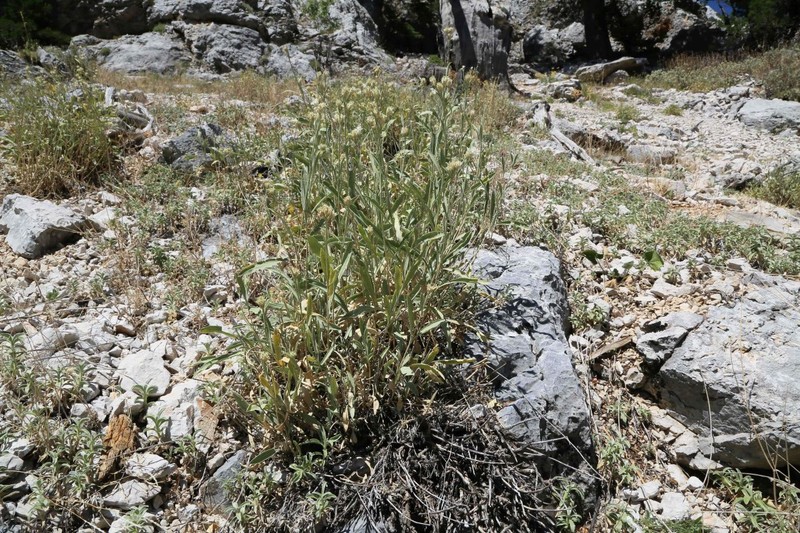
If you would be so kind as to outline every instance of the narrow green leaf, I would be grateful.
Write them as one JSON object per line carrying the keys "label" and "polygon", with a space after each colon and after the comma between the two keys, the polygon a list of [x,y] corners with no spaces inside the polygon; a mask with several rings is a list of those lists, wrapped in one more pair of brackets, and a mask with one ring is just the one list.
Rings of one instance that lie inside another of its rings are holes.
{"label": "narrow green leaf", "polygon": [[271,458],[277,453],[277,449],[270,448],[254,456],[250,461],[250,466],[255,466]]}

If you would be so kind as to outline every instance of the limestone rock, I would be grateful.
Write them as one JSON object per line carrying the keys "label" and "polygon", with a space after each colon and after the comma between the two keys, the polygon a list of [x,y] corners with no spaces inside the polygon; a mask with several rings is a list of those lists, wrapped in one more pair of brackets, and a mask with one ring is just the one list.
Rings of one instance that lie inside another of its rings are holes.
{"label": "limestone rock", "polygon": [[29,259],[38,258],[64,245],[78,240],[82,231],[88,226],[86,218],[65,207],[57,205],[49,201],[38,200],[34,198],[17,194],[10,194],[5,197],[0,208],[0,232],[7,233],[6,242],[15,253]]}
{"label": "limestone rock", "polygon": [[292,44],[287,44],[280,47],[270,43],[266,50],[266,58],[262,68],[267,73],[272,74],[282,79],[300,78],[310,82],[317,77],[317,73],[314,67],[316,60],[313,55],[302,51],[296,46]]}
{"label": "limestone rock", "polygon": [[691,507],[684,496],[684,495],[678,492],[671,492],[663,494],[661,501],[662,506],[661,519],[668,521],[678,521],[688,519],[691,514]]}
{"label": "limestone rock", "polygon": [[103,499],[103,503],[110,507],[127,510],[147,502],[157,495],[160,491],[160,486],[137,480],[129,480],[118,485],[106,496]]}
{"label": "limestone rock", "polygon": [[223,129],[214,124],[205,124],[190,128],[176,138],[166,143],[162,150],[162,156],[165,162],[177,170],[191,172],[210,164],[211,160],[209,153],[213,147],[220,145]]}
{"label": "limestone rock", "polygon": [[137,453],[130,457],[126,464],[126,472],[131,476],[144,481],[162,480],[168,477],[171,473],[175,471],[176,466],[160,456],[152,453]]}
{"label": "limestone rock", "polygon": [[582,82],[592,82],[601,83],[611,74],[619,70],[631,71],[640,69],[647,64],[646,59],[629,57],[624,57],[613,61],[586,66],[580,68],[575,72],[575,76]]}
{"label": "limestone rock", "polygon": [[737,468],[769,468],[773,460],[780,464],[786,461],[796,465],[800,463],[800,385],[796,378],[800,369],[800,291],[800,283],[774,276],[775,285],[751,290],[732,305],[712,308],[704,322],[689,333],[658,373],[664,385],[661,390],[662,403],[699,438],[699,451],[708,450],[715,461]]}
{"label": "limestone rock", "polygon": [[500,0],[443,0],[440,4],[441,18],[444,38],[442,55],[458,69],[475,70],[482,79],[499,79],[503,80],[507,79],[508,59],[512,32],[507,5]]}
{"label": "limestone rock", "polygon": [[242,469],[247,458],[247,454],[244,450],[240,450],[233,455],[213,474],[211,478],[202,485],[200,489],[200,497],[203,504],[207,509],[217,509],[229,505],[230,497],[226,489],[226,484],[237,475],[238,472]]}
{"label": "limestone rock", "polygon": [[228,24],[195,24],[175,23],[174,27],[184,38],[189,49],[198,59],[209,67],[215,72],[220,73],[249,69],[258,69],[267,48],[267,44],[257,30]]}
{"label": "limestone rock", "polygon": [[774,132],[786,129],[800,130],[800,102],[794,102],[776,99],[749,99],[736,111],[736,117],[746,125],[767,130]]}
{"label": "limestone rock", "polygon": [[[512,437],[527,443],[543,454],[538,466],[543,476],[565,475],[573,478],[591,492],[592,481],[580,473],[589,466],[585,459],[593,456],[589,410],[572,363],[566,332],[569,311],[558,260],[550,253],[539,248],[507,245],[493,251],[481,250],[477,254],[474,266],[476,274],[487,281],[486,290],[491,295],[507,295],[503,306],[483,311],[478,318],[479,326],[490,338],[487,347],[475,339],[468,342],[468,353],[479,359],[486,359],[496,374],[497,397],[505,406],[498,413],[500,423]],[[558,457],[558,461],[549,461],[549,456]]]}
{"label": "limestone rock", "polygon": [[165,368],[163,359],[158,355],[145,349],[141,351],[132,353],[126,356],[120,361],[117,373],[120,377],[120,387],[126,391],[132,391],[136,385],[152,386],[151,397],[162,396],[166,391],[170,383],[170,372]]}
{"label": "limestone rock", "polygon": [[[102,41],[87,48],[100,65],[106,70],[131,74],[138,74],[148,72],[160,74],[174,74],[190,62],[191,58],[178,38],[170,33],[149,32],[139,35],[129,35],[113,40]],[[73,44],[80,42],[73,38]]]}
{"label": "limestone rock", "polygon": [[547,65],[557,65],[574,59],[585,46],[585,34],[584,25],[579,22],[575,22],[561,29],[552,28],[546,25],[537,24],[525,33],[522,46],[524,61],[528,63]]}

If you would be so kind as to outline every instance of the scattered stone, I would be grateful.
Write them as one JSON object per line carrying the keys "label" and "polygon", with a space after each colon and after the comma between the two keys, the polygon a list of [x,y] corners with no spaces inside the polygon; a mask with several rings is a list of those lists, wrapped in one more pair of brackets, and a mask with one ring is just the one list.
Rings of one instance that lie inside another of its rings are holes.
{"label": "scattered stone", "polygon": [[120,387],[125,391],[132,391],[136,385],[148,386],[152,387],[149,397],[159,397],[165,393],[170,383],[170,372],[165,368],[163,359],[152,351],[142,350],[123,357],[119,364],[117,373],[120,377]]}
{"label": "scattered stone", "polygon": [[162,150],[162,156],[165,162],[175,169],[180,171],[193,172],[206,166],[211,163],[210,150],[220,144],[223,133],[223,129],[214,124],[205,124],[200,126],[190,128],[178,137],[165,144]]}
{"label": "scattered stone", "polygon": [[663,520],[670,521],[675,521],[686,520],[691,516],[692,510],[690,505],[682,493],[676,492],[670,492],[664,494],[661,499],[662,510],[660,515]]}
{"label": "scattered stone", "polygon": [[118,209],[111,207],[107,207],[88,217],[89,221],[97,228],[102,231],[109,229],[111,223],[119,217]]}
{"label": "scattered stone", "polygon": [[70,416],[77,418],[86,418],[94,416],[95,412],[89,404],[81,403],[73,404],[70,410]]}
{"label": "scattered stone", "polygon": [[650,291],[653,295],[659,298],[665,299],[669,298],[687,296],[695,292],[696,286],[689,284],[678,286],[669,283],[662,278],[658,278],[651,288]]}
{"label": "scattered stone", "polygon": [[776,99],[749,99],[736,112],[736,117],[746,125],[775,132],[787,129],[800,130],[800,102],[795,102]]}
{"label": "scattered stone", "polygon": [[678,488],[682,490],[682,488],[686,486],[688,482],[688,478],[681,467],[675,464],[670,464],[666,466],[666,470],[670,477]]}
{"label": "scattered stone", "polygon": [[155,517],[146,513],[144,517],[137,516],[136,519],[127,515],[124,516],[112,522],[108,529],[108,533],[130,533],[134,532],[139,533],[153,533],[155,529],[152,523],[155,523]]}
{"label": "scattered stone", "polygon": [[24,462],[23,459],[14,454],[7,453],[0,456],[0,476],[6,476],[10,475],[13,476],[22,471],[24,466]]}
{"label": "scattered stone", "polygon": [[127,510],[147,502],[157,495],[161,490],[159,486],[154,484],[148,483],[138,480],[130,480],[122,483],[113,488],[111,492],[103,498],[103,503],[110,507]]}
{"label": "scattered stone", "polygon": [[81,232],[88,226],[86,218],[65,207],[59,206],[51,202],[17,194],[10,194],[5,197],[0,208],[0,233],[7,233],[6,242],[14,252],[28,259],[36,259],[67,244],[75,242],[80,238]]}
{"label": "scattered stone", "polygon": [[70,325],[65,325],[58,328],[46,328],[28,338],[26,343],[28,351],[44,358],[52,355],[59,350],[73,346],[78,342],[80,338],[76,328]]}
{"label": "scattered stone", "polygon": [[676,153],[673,149],[665,148],[644,144],[635,144],[628,146],[626,157],[629,161],[636,163],[652,165],[658,165],[671,164],[675,161]]}
{"label": "scattered stone", "polygon": [[8,448],[8,452],[17,456],[23,459],[27,457],[35,448],[33,444],[29,439],[22,437],[24,438],[19,438],[11,442]]}
{"label": "scattered stone", "polygon": [[698,478],[692,475],[686,482],[686,483],[682,488],[682,490],[698,491],[705,487],[704,482]]}
{"label": "scattered stone", "polygon": [[239,450],[233,455],[213,474],[211,478],[202,485],[200,489],[200,498],[203,505],[210,510],[217,510],[229,506],[231,500],[226,488],[226,484],[236,476],[238,472],[242,469],[247,458],[247,453],[243,450]]}
{"label": "scattered stone", "polygon": [[136,453],[127,461],[125,469],[127,474],[138,479],[146,481],[159,481],[165,479],[176,470],[176,466],[160,456],[152,453]]}
{"label": "scattered stone", "polygon": [[636,348],[644,357],[644,365],[650,369],[656,370],[666,361],[670,358],[674,351],[683,341],[689,332],[685,329],[680,327],[673,327],[665,330],[642,334],[636,341]]}
{"label": "scattered stone", "polygon": [[638,489],[623,489],[622,493],[624,498],[633,503],[638,503],[655,498],[659,493],[661,488],[661,484],[658,480],[654,480],[640,486]]}
{"label": "scattered stone", "polygon": [[576,79],[570,79],[568,80],[558,81],[550,83],[544,86],[543,91],[546,94],[557,99],[564,99],[570,102],[576,102],[582,95],[580,82]]}

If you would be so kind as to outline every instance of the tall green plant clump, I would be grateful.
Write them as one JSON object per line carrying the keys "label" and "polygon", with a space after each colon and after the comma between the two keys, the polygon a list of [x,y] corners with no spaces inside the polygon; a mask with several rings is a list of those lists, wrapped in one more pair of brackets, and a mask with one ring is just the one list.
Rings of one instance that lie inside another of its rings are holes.
{"label": "tall green plant clump", "polygon": [[5,101],[0,108],[0,120],[7,130],[7,135],[0,140],[0,148],[15,167],[16,182],[15,189],[19,192],[36,196],[55,197],[73,194],[99,182],[119,168],[119,149],[106,132],[115,118],[114,111],[104,105],[103,97],[99,90],[86,84],[75,87],[62,83],[40,80],[20,90],[16,87],[0,88],[0,95],[5,94]]}
{"label": "tall green plant clump", "polygon": [[426,92],[398,87],[381,80],[370,79],[333,85],[321,84],[296,112],[300,134],[284,148],[288,155],[280,186],[269,208],[276,225],[271,238],[280,243],[279,257],[247,268],[240,278],[240,291],[255,303],[251,323],[232,335],[236,340],[230,353],[244,363],[244,391],[236,397],[239,405],[276,449],[298,453],[306,440],[339,434],[353,440],[379,415],[400,411],[427,395],[435,383],[445,380],[445,366],[459,362],[458,340],[470,326],[470,303],[477,281],[463,273],[468,269],[467,251],[478,244],[496,219],[498,194],[479,114],[470,111],[469,96],[456,97],[447,80]]}

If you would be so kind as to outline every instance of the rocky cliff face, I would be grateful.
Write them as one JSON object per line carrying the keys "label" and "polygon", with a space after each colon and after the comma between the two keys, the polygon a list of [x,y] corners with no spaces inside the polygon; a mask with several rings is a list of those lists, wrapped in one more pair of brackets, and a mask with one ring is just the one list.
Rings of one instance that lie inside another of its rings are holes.
{"label": "rocky cliff face", "polygon": [[[280,75],[297,71],[307,78],[314,69],[340,70],[351,66],[390,67],[389,54],[437,54],[454,68],[474,69],[484,78],[505,78],[509,63],[548,68],[587,59],[580,2],[472,0],[448,0],[440,2],[417,0],[336,0],[331,3],[310,4],[301,0],[103,0],[95,3],[82,0],[60,0],[56,25],[59,30],[72,35],[88,34],[74,41],[107,68],[129,72],[151,71],[164,73],[193,67],[217,73],[248,69]],[[662,56],[685,51],[699,52],[720,47],[723,35],[713,14],[693,1],[612,0],[606,3],[606,14],[615,54]],[[137,47],[136,60],[131,60],[130,46]]]}

